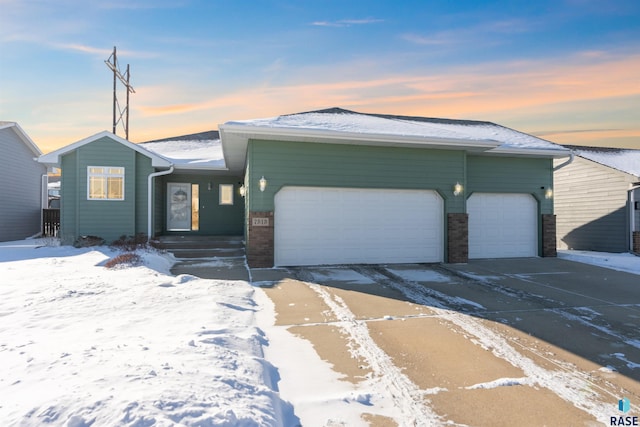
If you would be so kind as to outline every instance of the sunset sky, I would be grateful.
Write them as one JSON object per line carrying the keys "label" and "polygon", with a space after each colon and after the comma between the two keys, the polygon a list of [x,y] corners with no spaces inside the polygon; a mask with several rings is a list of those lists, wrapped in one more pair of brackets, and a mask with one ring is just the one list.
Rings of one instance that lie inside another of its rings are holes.
{"label": "sunset sky", "polygon": [[[135,93],[131,95],[130,140],[137,142],[215,129],[225,121],[266,117],[333,107],[369,112],[491,121],[559,143],[640,148],[640,0],[455,0],[378,1],[306,0],[0,0],[0,120],[17,121],[45,153],[112,127],[112,74],[105,64],[116,45],[122,72],[129,63]],[[125,92],[119,91],[124,105]]]}

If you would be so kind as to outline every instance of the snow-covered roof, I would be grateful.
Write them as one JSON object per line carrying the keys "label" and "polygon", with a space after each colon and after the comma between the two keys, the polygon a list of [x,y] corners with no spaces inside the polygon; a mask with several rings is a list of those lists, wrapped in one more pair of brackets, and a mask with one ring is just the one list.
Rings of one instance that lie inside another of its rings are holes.
{"label": "snow-covered roof", "polygon": [[633,175],[640,178],[640,150],[616,148],[567,145],[565,147],[570,149],[578,156],[629,174]]}
{"label": "snow-covered roof", "polygon": [[173,164],[176,169],[196,169],[219,170],[226,170],[226,168],[220,139],[208,140],[194,140],[169,139],[161,141],[138,144],[147,150],[157,154],[169,160]]}
{"label": "snow-covered roof", "polygon": [[342,132],[360,134],[370,134],[413,137],[438,140],[458,140],[470,142],[492,142],[502,149],[518,149],[566,151],[562,146],[494,123],[482,121],[460,120],[359,113],[342,109],[334,108],[320,111],[287,115],[270,118],[229,122],[225,125],[240,125],[256,127],[287,129],[314,130],[332,132]]}
{"label": "snow-covered roof", "polygon": [[[242,147],[248,138],[281,139],[303,142],[354,143],[366,145],[415,146],[462,149],[473,152],[485,152],[489,154],[499,154],[554,157],[565,157],[569,155],[569,150],[559,145],[491,122],[359,113],[338,108],[280,116],[269,118],[228,122],[220,126],[223,144],[227,144],[226,138],[233,139],[233,145],[240,145],[238,152],[238,162],[242,154]],[[227,160],[230,166],[237,161],[232,158]]]}

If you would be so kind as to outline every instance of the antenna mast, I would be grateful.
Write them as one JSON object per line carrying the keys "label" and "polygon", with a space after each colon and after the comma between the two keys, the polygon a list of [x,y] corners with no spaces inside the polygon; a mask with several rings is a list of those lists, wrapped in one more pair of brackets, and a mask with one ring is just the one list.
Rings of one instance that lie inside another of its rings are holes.
{"label": "antenna mast", "polygon": [[[118,123],[122,124],[125,134],[125,139],[129,140],[129,105],[130,93],[136,93],[130,83],[130,67],[128,63],[124,74],[120,73],[117,57],[116,47],[114,46],[113,52],[105,63],[109,69],[113,71],[113,126],[112,131],[115,135]],[[121,108],[117,96],[117,83],[118,79],[123,84],[126,90],[126,105],[124,109]],[[123,121],[123,116],[125,120]]]}

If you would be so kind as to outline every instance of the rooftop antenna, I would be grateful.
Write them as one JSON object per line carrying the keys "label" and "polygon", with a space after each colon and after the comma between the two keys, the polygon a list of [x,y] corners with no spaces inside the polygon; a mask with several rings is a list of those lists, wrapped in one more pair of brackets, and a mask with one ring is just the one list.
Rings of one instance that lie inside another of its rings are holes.
{"label": "rooftop antenna", "polygon": [[[122,124],[125,135],[125,139],[129,140],[129,105],[130,93],[136,93],[130,83],[130,67],[128,63],[124,74],[120,72],[117,56],[116,47],[114,46],[113,52],[105,63],[109,69],[113,71],[113,124],[112,133],[116,134],[116,130],[118,123]],[[118,79],[123,84],[126,90],[126,105],[124,109],[122,109],[119,103],[117,95],[117,83]],[[123,116],[125,120],[123,121]]]}

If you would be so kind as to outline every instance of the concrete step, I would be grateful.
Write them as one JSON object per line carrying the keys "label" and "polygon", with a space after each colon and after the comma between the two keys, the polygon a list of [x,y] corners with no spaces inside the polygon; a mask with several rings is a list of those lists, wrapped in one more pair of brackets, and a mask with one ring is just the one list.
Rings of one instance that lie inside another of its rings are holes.
{"label": "concrete step", "polygon": [[209,247],[205,248],[166,248],[166,250],[174,254],[175,257],[180,259],[199,258],[230,258],[241,257],[245,255],[245,251],[244,246],[236,248],[213,248]]}
{"label": "concrete step", "polygon": [[240,249],[244,250],[244,242],[242,236],[162,236],[157,239],[157,246],[170,251],[179,250],[222,249]]}

